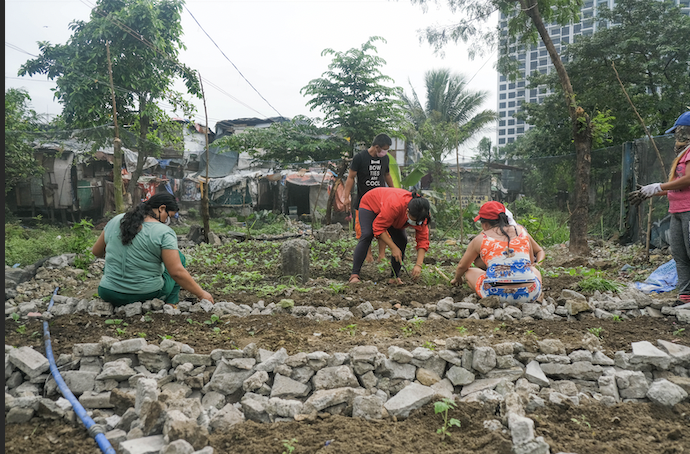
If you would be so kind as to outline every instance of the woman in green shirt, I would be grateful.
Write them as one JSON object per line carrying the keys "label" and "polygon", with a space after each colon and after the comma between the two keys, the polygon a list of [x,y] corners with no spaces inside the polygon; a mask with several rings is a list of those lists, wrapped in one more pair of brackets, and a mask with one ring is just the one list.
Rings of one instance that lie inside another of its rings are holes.
{"label": "woman in green shirt", "polygon": [[98,290],[100,298],[117,306],[158,298],[169,304],[176,304],[179,300],[180,286],[200,298],[213,302],[213,296],[201,288],[194,280],[185,268],[185,256],[179,251],[175,232],[169,227],[170,219],[180,209],[175,199],[170,193],[160,193],[155,195],[126,213],[117,216],[108,222],[92,249],[93,254],[97,257],[105,258],[105,268]]}

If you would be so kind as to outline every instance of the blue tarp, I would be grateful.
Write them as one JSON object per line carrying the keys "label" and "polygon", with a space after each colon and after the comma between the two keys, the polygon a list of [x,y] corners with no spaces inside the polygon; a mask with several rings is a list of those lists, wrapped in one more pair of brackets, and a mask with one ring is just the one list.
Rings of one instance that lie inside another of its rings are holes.
{"label": "blue tarp", "polygon": [[637,289],[645,293],[660,292],[666,292],[674,290],[677,284],[678,279],[675,261],[673,259],[658,267],[644,282],[635,282],[634,285]]}

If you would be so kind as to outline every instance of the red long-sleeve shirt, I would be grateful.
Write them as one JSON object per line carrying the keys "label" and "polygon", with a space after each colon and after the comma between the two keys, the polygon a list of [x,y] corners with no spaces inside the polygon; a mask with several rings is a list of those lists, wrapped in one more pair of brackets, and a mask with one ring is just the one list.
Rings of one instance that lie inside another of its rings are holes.
{"label": "red long-sleeve shirt", "polygon": [[373,234],[377,238],[390,227],[397,229],[403,229],[406,227],[414,228],[415,232],[416,245],[416,249],[423,249],[428,251],[429,247],[429,230],[427,224],[413,226],[408,223],[407,210],[409,202],[412,200],[412,195],[408,190],[396,188],[383,187],[371,189],[363,196],[360,202],[360,207],[373,212],[377,215],[373,223]]}

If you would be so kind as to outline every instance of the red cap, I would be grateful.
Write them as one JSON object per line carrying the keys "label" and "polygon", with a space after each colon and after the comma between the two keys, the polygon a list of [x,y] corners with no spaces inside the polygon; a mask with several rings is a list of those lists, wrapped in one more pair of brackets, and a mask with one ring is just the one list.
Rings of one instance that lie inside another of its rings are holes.
{"label": "red cap", "polygon": [[489,220],[493,220],[498,219],[499,213],[505,213],[505,207],[502,203],[494,201],[490,201],[483,204],[479,210],[479,214],[474,219],[475,222],[481,218]]}

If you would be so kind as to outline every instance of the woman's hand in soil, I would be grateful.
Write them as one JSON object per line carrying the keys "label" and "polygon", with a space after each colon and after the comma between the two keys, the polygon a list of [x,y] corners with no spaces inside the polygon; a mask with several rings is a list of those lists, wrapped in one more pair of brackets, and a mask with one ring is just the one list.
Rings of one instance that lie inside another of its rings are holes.
{"label": "woman's hand in soil", "polygon": [[415,280],[419,278],[421,274],[422,269],[421,265],[415,264],[410,274],[413,279]]}
{"label": "woman's hand in soil", "polygon": [[391,248],[391,254],[393,259],[399,261],[397,262],[402,262],[402,253],[400,249],[401,248],[396,247],[395,248]]}
{"label": "woman's hand in soil", "polygon": [[214,303],[214,301],[213,297],[209,292],[203,291],[202,292],[200,295],[197,296],[201,299],[205,299],[211,302],[212,303]]}

